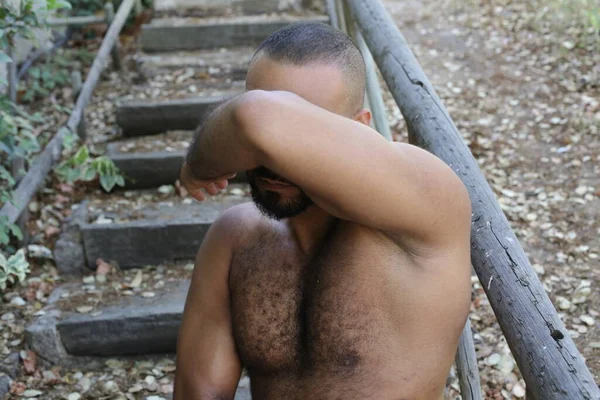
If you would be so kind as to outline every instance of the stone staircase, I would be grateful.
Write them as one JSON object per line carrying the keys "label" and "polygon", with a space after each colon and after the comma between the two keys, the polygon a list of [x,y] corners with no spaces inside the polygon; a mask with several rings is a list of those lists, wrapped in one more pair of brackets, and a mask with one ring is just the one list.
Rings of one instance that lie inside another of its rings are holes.
{"label": "stone staircase", "polygon": [[[297,7],[280,12],[281,1],[198,0],[190,1],[156,0],[154,19],[142,28],[139,52],[134,56],[135,64],[143,79],[128,90],[128,95],[117,102],[116,121],[122,132],[122,139],[107,145],[107,153],[126,177],[126,189],[108,194],[94,194],[78,205],[56,245],[55,257],[59,271],[79,273],[54,290],[47,307],[39,312],[37,320],[27,328],[27,342],[43,361],[63,366],[93,369],[110,358],[141,358],[167,354],[174,359],[177,334],[195,255],[205,234],[213,221],[228,207],[251,200],[242,174],[222,193],[201,203],[179,195],[175,186],[179,168],[194,130],[208,112],[226,97],[243,91],[246,68],[256,46],[272,32],[290,23],[302,21],[328,21],[325,16]],[[250,399],[247,378],[243,378],[236,399]],[[112,270],[108,263],[119,267]]]}

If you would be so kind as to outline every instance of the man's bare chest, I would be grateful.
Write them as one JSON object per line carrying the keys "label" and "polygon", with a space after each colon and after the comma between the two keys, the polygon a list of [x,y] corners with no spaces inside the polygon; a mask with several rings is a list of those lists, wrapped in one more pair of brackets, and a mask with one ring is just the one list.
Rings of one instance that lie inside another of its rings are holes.
{"label": "man's bare chest", "polygon": [[391,323],[387,311],[394,300],[386,288],[397,267],[394,250],[389,243],[338,231],[328,238],[317,252],[309,257],[302,256],[284,241],[268,235],[236,251],[232,262],[230,277],[231,303],[234,335],[240,356],[246,367],[270,373],[327,370],[340,373],[353,371],[377,355],[386,341],[385,332]]}

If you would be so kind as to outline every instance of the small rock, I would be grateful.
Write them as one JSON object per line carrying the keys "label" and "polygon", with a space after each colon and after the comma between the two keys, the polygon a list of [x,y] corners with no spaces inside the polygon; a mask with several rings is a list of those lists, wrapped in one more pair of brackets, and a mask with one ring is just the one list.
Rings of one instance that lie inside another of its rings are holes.
{"label": "small rock", "polygon": [[29,203],[28,207],[30,212],[35,213],[39,211],[39,203],[35,202],[37,201],[33,201]]}
{"label": "small rock", "polygon": [[96,277],[96,281],[99,283],[104,283],[108,280],[107,279],[106,275],[97,275]]}
{"label": "small rock", "polygon": [[510,354],[504,354],[499,362],[498,361],[497,368],[506,374],[511,373],[515,366],[515,362],[513,358]]}
{"label": "small rock", "polygon": [[93,307],[91,306],[81,306],[76,308],[76,310],[80,313],[88,313],[93,310]]}
{"label": "small rock", "polygon": [[139,270],[133,280],[129,283],[129,287],[134,288],[136,288],[140,286],[142,282],[143,278],[143,274],[141,270]]}
{"label": "small rock", "polygon": [[95,283],[96,278],[92,275],[91,275],[83,278],[82,280],[84,284],[91,284]]}
{"label": "small rock", "polygon": [[9,312],[4,314],[0,317],[1,320],[6,321],[14,320],[15,318],[14,314]]}
{"label": "small rock", "polygon": [[103,386],[103,391],[107,393],[114,393],[118,391],[119,389],[118,385],[114,381],[110,380],[106,382],[105,382]]}
{"label": "small rock", "polygon": [[237,196],[244,196],[245,194],[245,193],[242,189],[238,188],[233,188],[230,190],[230,194]]}
{"label": "small rock", "polygon": [[580,318],[582,322],[589,326],[594,326],[595,322],[594,318],[590,317],[592,316],[584,315],[582,315],[578,318]]}
{"label": "small rock", "polygon": [[567,299],[561,296],[558,296],[556,299],[558,306],[561,310],[567,310],[571,307],[572,303]]}
{"label": "small rock", "polygon": [[28,389],[30,390],[25,390],[22,395],[24,397],[37,397],[43,394],[43,392],[38,390]]}
{"label": "small rock", "polygon": [[67,397],[67,400],[79,400],[81,398],[81,394],[76,392],[72,392],[74,393],[70,393]]}
{"label": "small rock", "polygon": [[492,366],[497,364],[499,363],[501,359],[501,355],[497,353],[494,353],[488,357],[486,361],[487,364]]}
{"label": "small rock", "polygon": [[136,393],[144,389],[143,388],[141,385],[137,384],[136,384],[134,385],[128,389],[128,392],[131,393]]}
{"label": "small rock", "polygon": [[23,298],[17,296],[17,297],[12,298],[10,302],[11,305],[19,306],[23,306],[27,303],[26,302]]}
{"label": "small rock", "polygon": [[525,397],[526,391],[524,387],[519,383],[516,383],[513,388],[512,391],[513,395],[519,398],[521,398]]}
{"label": "small rock", "polygon": [[194,265],[193,263],[189,263],[184,266],[184,269],[189,271],[194,270]]}
{"label": "small rock", "polygon": [[142,297],[149,298],[155,297],[155,292],[144,292],[140,295],[142,295]]}
{"label": "small rock", "polygon": [[158,188],[159,193],[166,195],[170,195],[174,193],[175,191],[175,187],[172,185],[163,185]]}
{"label": "small rock", "polygon": [[113,220],[109,218],[107,218],[103,215],[101,215],[93,222],[96,224],[109,224],[113,223]]}
{"label": "small rock", "polygon": [[28,253],[29,257],[35,258],[46,259],[53,259],[52,251],[48,248],[44,246],[32,244],[27,246]]}
{"label": "small rock", "polygon": [[87,392],[90,388],[92,383],[90,379],[86,376],[85,376],[81,378],[78,383],[79,386],[83,392]]}

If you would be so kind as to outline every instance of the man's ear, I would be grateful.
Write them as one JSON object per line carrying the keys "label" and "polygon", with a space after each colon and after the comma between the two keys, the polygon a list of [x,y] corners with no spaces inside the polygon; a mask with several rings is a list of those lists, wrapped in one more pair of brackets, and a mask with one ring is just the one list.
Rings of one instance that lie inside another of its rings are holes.
{"label": "man's ear", "polygon": [[355,114],[354,115],[352,119],[356,121],[364,124],[371,127],[372,115],[370,111],[370,110],[366,108],[363,108]]}

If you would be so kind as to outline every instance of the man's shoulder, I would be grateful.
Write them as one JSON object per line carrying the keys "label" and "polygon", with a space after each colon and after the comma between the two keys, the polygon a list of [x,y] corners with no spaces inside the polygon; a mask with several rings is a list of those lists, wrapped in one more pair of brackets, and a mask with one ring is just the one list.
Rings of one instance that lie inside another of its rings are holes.
{"label": "man's shoulder", "polygon": [[262,215],[253,203],[247,202],[229,208],[220,215],[210,228],[218,235],[231,241],[232,246],[237,247],[251,233],[256,231],[264,223]]}

